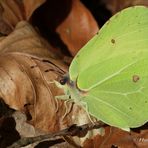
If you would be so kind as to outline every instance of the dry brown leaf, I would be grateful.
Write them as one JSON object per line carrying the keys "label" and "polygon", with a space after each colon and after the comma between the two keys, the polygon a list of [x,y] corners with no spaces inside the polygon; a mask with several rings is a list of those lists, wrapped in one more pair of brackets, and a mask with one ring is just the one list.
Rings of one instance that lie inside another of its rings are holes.
{"label": "dry brown leaf", "polygon": [[72,6],[70,11],[68,15],[64,21],[56,28],[56,31],[60,36],[63,41],[67,46],[69,50],[73,56],[78,52],[78,50],[84,46],[98,31],[98,27],[96,22],[89,10],[79,1],[81,0],[72,0]]}
{"label": "dry brown leaf", "polygon": [[[22,112],[26,114],[27,118],[27,122],[31,124],[36,128],[44,132],[54,132],[75,124],[81,125],[90,122],[87,113],[82,109],[76,105],[72,103],[67,103],[67,105],[64,104],[65,101],[55,100],[55,96],[63,95],[63,89],[58,88],[55,84],[54,81],[67,72],[67,68],[60,60],[56,59],[55,55],[50,53],[50,45],[34,31],[32,27],[28,23],[24,22],[20,22],[16,27],[16,29],[6,37],[0,39],[0,78],[0,96],[9,107]],[[84,138],[75,137],[74,139],[78,144],[82,144],[86,137],[90,137],[96,133],[95,129],[94,131],[89,132]]]}
{"label": "dry brown leaf", "polygon": [[[9,106],[14,109],[24,111],[30,113],[32,118],[32,123],[36,124],[41,124],[40,121],[44,123],[44,128],[46,129],[45,122],[44,120],[40,118],[44,115],[49,118],[46,122],[47,125],[53,122],[53,117],[55,117],[56,104],[53,98],[53,94],[55,95],[57,93],[56,90],[54,80],[56,80],[59,75],[64,74],[61,64],[60,67],[54,65],[49,58],[53,57],[48,49],[49,45],[40,37],[35,32],[31,26],[24,22],[22,22],[17,25],[16,30],[6,37],[1,40],[0,45],[0,49],[1,53],[0,58],[0,76],[1,80],[0,95]],[[50,105],[52,108],[47,111]],[[51,125],[50,128],[54,128]],[[52,89],[53,93],[51,93]],[[29,105],[29,110],[28,108]]]}
{"label": "dry brown leaf", "polygon": [[[12,31],[15,25],[20,21],[24,19],[25,19],[23,12],[24,11],[22,3],[16,0],[1,0],[0,3],[1,11],[0,15],[1,17],[1,21],[5,23],[8,27],[9,28],[11,28],[11,32]],[[2,32],[3,31],[2,29],[4,28],[1,28]]]}
{"label": "dry brown leaf", "polygon": [[[71,109],[71,104],[67,105],[69,112],[63,120],[64,113],[65,115],[66,109],[64,103],[58,100],[58,105],[53,97],[60,95],[59,92],[60,91],[53,82],[53,80],[56,80],[58,75],[65,74],[62,70],[51,63],[47,63],[40,60],[24,54],[8,53],[3,53],[0,57],[0,82],[1,80],[0,87],[0,96],[4,99],[5,103],[9,105],[12,108],[24,112],[27,116],[28,122],[32,124],[36,128],[41,130],[45,132],[53,132],[58,131],[69,126],[73,124],[77,124],[79,125],[90,122],[87,114],[83,110],[76,106],[72,106]],[[75,139],[77,143],[81,144],[85,140],[77,137],[73,139]],[[93,134],[93,131],[86,136],[88,137]]]}
{"label": "dry brown leaf", "polygon": [[48,58],[50,57],[55,58],[56,56],[57,55],[52,52],[54,49],[40,36],[39,35],[27,22],[23,21],[18,24],[13,32],[8,36],[0,38],[0,52],[21,52],[31,54],[38,57],[44,57]]}
{"label": "dry brown leaf", "polygon": [[133,130],[133,129],[129,132],[127,132],[117,128],[108,126],[104,128],[105,130],[104,134],[103,136],[99,135],[94,136],[89,139],[85,140],[84,143],[84,148],[98,148],[99,145],[99,148],[109,148],[113,147],[124,148],[147,148],[148,144],[148,128],[147,130],[148,124],[146,124],[143,126],[138,128]]}
{"label": "dry brown leaf", "polygon": [[41,30],[43,30],[44,34],[48,35],[49,40],[57,47],[57,46],[62,48],[62,50],[67,48],[73,56],[77,53],[80,48],[84,45],[96,34],[98,30],[98,26],[94,18],[91,13],[83,4],[80,0],[65,0],[61,1],[57,0],[51,0],[49,1],[48,1],[41,7],[37,10],[33,17],[34,22],[39,26]]}
{"label": "dry brown leaf", "polygon": [[106,5],[108,9],[113,13],[111,14],[114,14],[123,9],[127,7],[138,5],[143,5],[148,6],[148,1],[146,0],[102,0]]}
{"label": "dry brown leaf", "polygon": [[0,0],[0,32],[4,34],[9,34],[13,30],[17,23],[23,20],[27,20],[27,22],[30,18],[35,9],[36,9],[46,1],[47,0],[22,0],[24,1],[16,0]]}
{"label": "dry brown leaf", "polygon": [[29,20],[35,10],[39,7],[45,2],[47,1],[45,0],[23,0],[23,2],[25,13],[25,20]]}
{"label": "dry brown leaf", "polygon": [[104,136],[97,135],[89,139],[84,142],[84,148],[98,148],[99,145],[99,148],[109,148],[113,147],[126,148],[136,148],[135,144],[133,140],[133,138],[130,133],[131,132],[127,132],[120,129],[108,126],[108,127],[105,128],[105,132]]}

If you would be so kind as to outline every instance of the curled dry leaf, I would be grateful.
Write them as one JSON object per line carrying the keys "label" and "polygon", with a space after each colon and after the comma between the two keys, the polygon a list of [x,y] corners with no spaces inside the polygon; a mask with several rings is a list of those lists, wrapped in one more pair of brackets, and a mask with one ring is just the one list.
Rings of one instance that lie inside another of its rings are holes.
{"label": "curled dry leaf", "polygon": [[128,148],[147,148],[148,144],[148,128],[147,130],[148,124],[146,124],[141,127],[135,129],[131,129],[130,133],[117,128],[109,126],[106,126],[104,129],[104,134],[103,136],[99,135],[93,136],[90,138],[85,140],[83,146],[84,144],[84,148],[98,148],[98,145],[101,148],[109,148],[113,147]]}
{"label": "curled dry leaf", "polygon": [[23,0],[23,2],[25,13],[25,20],[29,20],[35,10],[45,2],[47,1],[45,0]]}
{"label": "curled dry leaf", "polygon": [[[16,27],[15,30],[6,37],[0,38],[0,92],[0,96],[9,107],[22,112],[26,114],[27,118],[27,122],[31,124],[36,128],[44,132],[54,132],[75,124],[81,125],[90,122],[87,113],[83,109],[76,105],[70,102],[65,105],[64,101],[56,100],[55,96],[63,95],[63,90],[55,85],[54,81],[67,72],[67,68],[54,54],[50,53],[49,49],[51,49],[49,44],[42,38],[38,35],[28,23],[24,22],[20,22]],[[95,134],[96,134],[96,130],[90,132],[83,138],[75,137],[74,139],[77,144],[82,144],[86,138],[88,138]]]}
{"label": "curled dry leaf", "polygon": [[112,13],[113,14],[114,14],[123,9],[127,7],[138,5],[143,5],[148,6],[148,1],[146,0],[102,0],[103,2],[104,3],[105,3],[107,7]]}
{"label": "curled dry leaf", "polygon": [[27,22],[23,21],[17,25],[15,29],[11,34],[6,37],[1,37],[0,40],[0,52],[22,52],[27,54],[31,54],[38,57],[55,58],[56,58],[56,54],[52,52],[53,48],[40,36],[39,35]]}
{"label": "curled dry leaf", "polygon": [[21,0],[23,1],[17,0],[0,0],[0,32],[4,34],[9,34],[13,30],[17,23],[23,20],[27,20],[27,22],[30,18],[35,9],[37,8],[47,0]]}
{"label": "curled dry leaf", "polygon": [[[51,42],[57,47],[57,46],[62,48],[68,49],[73,56],[77,53],[80,48],[84,45],[96,34],[98,30],[98,26],[94,18],[89,10],[82,4],[80,0],[65,0],[61,1],[57,0],[52,0],[48,1],[36,11],[33,17],[34,22],[38,25],[43,32],[47,33],[50,41]],[[41,25],[40,21],[41,22],[43,23]]]}
{"label": "curled dry leaf", "polygon": [[[49,123],[53,123],[55,119],[56,108],[56,104],[54,99],[53,98],[53,94],[51,90],[55,93],[56,93],[55,89],[55,85],[53,81],[53,80],[57,79],[57,74],[59,71],[59,74],[64,73],[63,71],[58,68],[54,67],[53,64],[46,64],[41,60],[34,58],[30,56],[26,56],[25,54],[9,53],[4,53],[0,55],[0,76],[1,80],[0,95],[9,106],[14,109],[24,111],[27,115],[32,124],[38,126],[36,127],[43,126],[43,130],[45,130],[49,126],[49,128],[53,129],[52,125],[49,125]],[[41,117],[45,116],[45,118]]]}
{"label": "curled dry leaf", "polygon": [[[49,126],[49,123],[53,123],[53,117],[55,117],[56,103],[53,97],[57,92],[55,86],[54,80],[56,80],[58,76],[65,73],[67,71],[62,70],[62,65],[56,67],[54,64],[58,64],[58,62],[53,64],[51,57],[53,57],[48,50],[49,46],[42,38],[37,35],[31,26],[24,22],[22,22],[17,25],[16,30],[6,37],[1,40],[0,45],[0,49],[1,53],[0,58],[0,78],[1,80],[0,95],[9,106],[14,109],[19,110],[26,112],[32,119],[30,119],[32,123],[38,125],[41,120],[46,130],[45,122],[51,129],[53,125]],[[40,118],[44,115],[49,118],[46,122]],[[52,89],[53,93],[50,93]],[[50,105],[52,107],[50,110]],[[64,70],[64,64],[63,67]]]}
{"label": "curled dry leaf", "polygon": [[56,31],[60,36],[63,41],[67,46],[69,50],[73,56],[78,52],[78,50],[84,46],[98,31],[98,27],[96,22],[89,10],[79,1],[81,0],[72,0],[71,9],[68,15],[64,21],[56,28]]}
{"label": "curled dry leaf", "polygon": [[117,128],[111,127],[110,128],[109,126],[105,128],[105,132],[104,136],[102,136],[98,135],[92,138],[93,139],[86,140],[84,144],[84,148],[97,148],[98,146],[98,145],[103,148],[109,148],[115,146],[113,147],[118,147],[125,148],[123,147],[130,148],[134,148],[134,144],[131,137],[129,132],[126,132]]}

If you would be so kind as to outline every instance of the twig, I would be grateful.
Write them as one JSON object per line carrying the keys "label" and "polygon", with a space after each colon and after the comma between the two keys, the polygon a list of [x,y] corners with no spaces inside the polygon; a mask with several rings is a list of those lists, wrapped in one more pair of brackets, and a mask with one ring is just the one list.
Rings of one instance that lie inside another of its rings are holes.
{"label": "twig", "polygon": [[26,137],[22,138],[11,145],[12,146],[6,147],[9,148],[18,148],[29,145],[30,144],[37,142],[47,140],[48,138],[48,140],[52,138],[52,139],[56,137],[63,136],[61,137],[66,136],[77,136],[81,137],[83,134],[83,137],[85,132],[85,134],[90,130],[95,129],[106,126],[106,124],[102,122],[96,122],[93,124],[91,123],[82,125],[80,126],[75,125],[75,124],[70,127],[57,132],[44,135],[42,135],[34,137]]}

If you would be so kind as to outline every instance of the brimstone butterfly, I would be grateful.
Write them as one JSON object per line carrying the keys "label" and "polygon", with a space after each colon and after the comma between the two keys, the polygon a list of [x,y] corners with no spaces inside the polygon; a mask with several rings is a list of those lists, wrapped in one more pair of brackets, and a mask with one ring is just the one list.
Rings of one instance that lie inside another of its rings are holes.
{"label": "brimstone butterfly", "polygon": [[69,71],[69,81],[65,81],[64,86],[68,91],[73,99],[79,103],[84,102],[87,106],[88,111],[91,115],[104,122],[112,126],[123,128],[131,128],[138,127],[142,125],[148,121],[148,8],[141,6],[137,6],[133,7],[130,7],[123,10],[112,17],[101,29],[98,34],[93,37],[78,53],[73,60],[70,66]]}

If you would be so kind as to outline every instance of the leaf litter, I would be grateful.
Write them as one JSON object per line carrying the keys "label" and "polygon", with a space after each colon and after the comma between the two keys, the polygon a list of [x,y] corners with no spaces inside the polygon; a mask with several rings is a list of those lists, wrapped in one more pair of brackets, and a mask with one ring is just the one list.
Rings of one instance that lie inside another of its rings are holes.
{"label": "leaf litter", "polygon": [[[29,23],[31,23],[32,15],[38,7],[45,3],[45,0],[31,1],[24,0],[22,1],[12,0],[11,2],[7,0],[2,0],[0,3],[0,33],[1,31],[0,44],[0,96],[9,107],[17,111],[13,115],[16,124],[13,128],[18,130],[20,137],[36,136],[42,134],[59,131],[72,125],[75,124],[81,125],[89,122],[88,117],[84,110],[74,104],[68,102],[66,106],[64,102],[65,101],[55,100],[55,96],[63,95],[64,93],[62,89],[57,87],[54,82],[57,79],[67,72],[68,66],[63,63],[63,54],[59,50],[58,46],[54,46],[45,40]],[[113,127],[107,126],[102,132],[102,137],[97,130],[92,130],[83,138],[77,137],[71,138],[79,145],[83,145],[84,148],[98,148],[98,145],[103,148],[116,147],[135,147],[146,148],[148,144],[147,142],[148,134],[147,125],[142,127],[135,130],[133,130],[129,133]],[[70,15],[65,21],[65,25],[58,26],[56,30],[61,36],[62,41],[66,44],[69,51],[73,55],[89,40],[87,39],[83,41],[82,37],[76,36],[74,42],[69,33],[65,36],[61,29],[69,27],[76,33],[79,35],[79,31],[73,24],[76,20],[71,19],[83,11],[87,18],[91,18],[94,26],[94,30],[90,30],[90,33],[88,33],[89,38],[91,38],[90,34],[94,34],[98,30],[95,19],[91,16],[91,12],[79,1],[73,1],[72,5],[73,8]],[[4,124],[9,132],[9,125],[6,124],[6,121],[10,122],[11,118],[4,115],[0,118],[1,135],[2,137],[4,130],[3,126]],[[14,141],[3,139],[1,137],[0,143],[1,147],[5,147],[12,144]],[[62,118],[66,111],[66,107],[72,108],[71,109],[64,119]],[[81,16],[80,20],[84,23],[81,29],[85,28],[89,19],[85,22]],[[111,10],[114,14],[117,9],[113,6]],[[80,42],[76,48],[75,43],[79,40]],[[63,147],[72,147],[66,143]],[[21,125],[27,125],[22,128],[17,128]],[[63,145],[55,143],[60,148]],[[89,32],[88,28],[83,31]],[[79,7],[77,12],[75,7]],[[86,27],[90,28],[91,24]],[[34,147],[34,145],[30,145],[30,147]],[[108,9],[111,7],[107,5]],[[78,23],[82,23],[78,21]]]}

